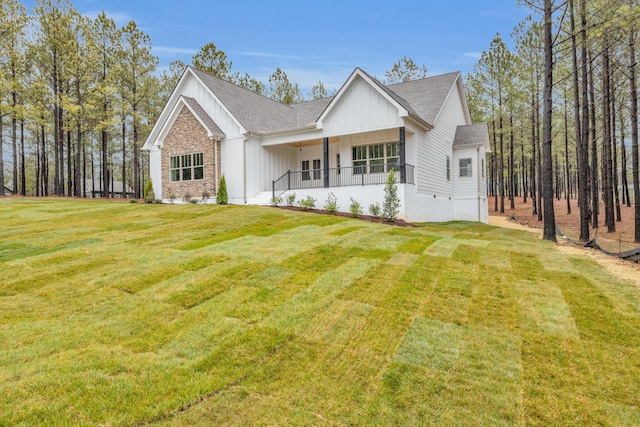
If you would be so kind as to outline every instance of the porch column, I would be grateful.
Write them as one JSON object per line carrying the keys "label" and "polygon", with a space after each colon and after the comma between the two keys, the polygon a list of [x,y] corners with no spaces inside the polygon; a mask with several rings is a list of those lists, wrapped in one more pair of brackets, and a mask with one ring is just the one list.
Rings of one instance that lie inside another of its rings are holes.
{"label": "porch column", "polygon": [[329,188],[329,138],[324,136],[323,141],[323,180],[324,188]]}
{"label": "porch column", "polygon": [[406,168],[405,161],[406,163],[405,144],[405,127],[399,127],[399,157],[400,179],[400,183],[406,183]]}

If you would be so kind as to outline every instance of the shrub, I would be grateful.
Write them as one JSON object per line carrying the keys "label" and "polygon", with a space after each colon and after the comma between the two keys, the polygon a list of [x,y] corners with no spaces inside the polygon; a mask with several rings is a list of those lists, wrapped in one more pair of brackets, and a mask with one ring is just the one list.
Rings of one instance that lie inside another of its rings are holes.
{"label": "shrub", "polygon": [[349,209],[349,215],[352,217],[357,218],[361,216],[363,212],[362,208],[359,202],[358,202],[352,198],[350,198],[351,202]]}
{"label": "shrub", "polygon": [[177,198],[177,196],[173,193],[169,195],[169,199],[171,204],[173,204]]}
{"label": "shrub", "polygon": [[153,187],[152,182],[150,178],[148,178],[145,184],[143,196],[145,203],[152,203],[155,198],[155,194],[153,190]]}
{"label": "shrub", "polygon": [[295,202],[296,197],[296,193],[292,193],[287,195],[287,205],[289,206],[293,206]]}
{"label": "shrub", "polygon": [[382,220],[387,222],[391,222],[395,220],[399,212],[400,200],[398,196],[397,179],[395,171],[393,168],[388,172],[385,185],[384,192],[385,193],[381,216]]}
{"label": "shrub", "polygon": [[156,204],[162,204],[162,200],[160,199],[154,199],[153,203]]}
{"label": "shrub", "polygon": [[210,193],[205,189],[204,188],[202,194],[201,198],[201,202],[204,204],[207,203],[207,202],[210,197]]}
{"label": "shrub", "polygon": [[217,204],[225,205],[228,201],[228,197],[226,181],[224,175],[222,175],[219,182],[219,186],[218,191],[216,196],[216,200]]}
{"label": "shrub", "polygon": [[192,197],[191,193],[187,191],[184,195],[182,199],[183,202],[186,203],[190,203],[192,198]]}
{"label": "shrub", "polygon": [[324,208],[326,211],[333,215],[337,212],[338,205],[337,204],[337,199],[334,194],[334,193],[330,192],[325,203]]}
{"label": "shrub", "polygon": [[198,202],[198,200],[196,199],[191,199],[189,202],[193,204],[197,204]]}
{"label": "shrub", "polygon": [[131,198],[130,203],[138,203],[138,200],[136,199],[132,199]]}
{"label": "shrub", "polygon": [[375,203],[370,205],[369,208],[369,212],[372,216],[377,217],[381,216],[380,215],[381,208],[379,203],[377,202]]}
{"label": "shrub", "polygon": [[306,199],[303,199],[298,202],[300,208],[303,210],[307,211],[314,208],[315,207],[316,199],[312,198],[311,196],[307,196]]}
{"label": "shrub", "polygon": [[282,203],[282,197],[280,196],[274,196],[276,197],[272,197],[272,198],[270,201],[271,205],[276,206],[274,207],[280,206],[278,205]]}

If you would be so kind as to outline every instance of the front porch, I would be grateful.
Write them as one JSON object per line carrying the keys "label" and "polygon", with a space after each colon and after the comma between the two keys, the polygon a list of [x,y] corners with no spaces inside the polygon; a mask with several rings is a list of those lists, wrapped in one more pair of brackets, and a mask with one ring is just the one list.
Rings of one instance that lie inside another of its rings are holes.
{"label": "front porch", "polygon": [[388,163],[365,166],[346,167],[293,171],[289,170],[277,179],[272,181],[272,198],[278,197],[287,191],[304,189],[375,185],[385,184],[388,171],[395,170],[396,180],[399,184],[406,184],[415,185],[415,166],[408,164],[400,165],[396,163]]}
{"label": "front porch", "polygon": [[415,154],[413,132],[406,132],[404,126],[375,131],[305,140],[291,140],[277,147],[273,146],[263,147],[272,165],[278,165],[278,168],[271,168],[271,175],[264,177],[269,180],[263,184],[260,192],[269,191],[271,197],[275,198],[290,190],[298,190],[381,185],[385,183],[388,171],[395,170],[398,184],[416,185]]}

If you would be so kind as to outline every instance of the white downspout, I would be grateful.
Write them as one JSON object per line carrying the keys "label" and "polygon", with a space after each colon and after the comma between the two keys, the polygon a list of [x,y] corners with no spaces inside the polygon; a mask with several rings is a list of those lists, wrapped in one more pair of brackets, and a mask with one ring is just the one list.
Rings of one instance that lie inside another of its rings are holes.
{"label": "white downspout", "polygon": [[243,141],[243,192],[244,204],[247,204],[247,149],[246,149],[248,137],[245,137]]}
{"label": "white downspout", "polygon": [[213,143],[214,165],[214,184],[213,186],[215,194],[217,195],[218,191],[219,174],[218,167],[218,161],[217,152],[218,142],[213,136],[212,138]]}
{"label": "white downspout", "polygon": [[481,211],[481,203],[480,190],[481,188],[480,181],[482,174],[480,154],[480,146],[477,146],[477,162],[478,166],[477,171],[478,169],[477,178],[477,196],[478,222],[482,222]]}

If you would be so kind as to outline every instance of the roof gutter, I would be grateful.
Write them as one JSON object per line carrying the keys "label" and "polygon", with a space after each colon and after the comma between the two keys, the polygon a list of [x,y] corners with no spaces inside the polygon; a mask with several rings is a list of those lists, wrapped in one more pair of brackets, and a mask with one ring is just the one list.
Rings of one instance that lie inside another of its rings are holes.
{"label": "roof gutter", "polygon": [[313,124],[300,127],[276,131],[261,132],[259,131],[249,131],[245,132],[245,135],[249,136],[264,137],[301,132],[308,130],[312,130],[317,129],[317,124],[313,122]]}
{"label": "roof gutter", "polygon": [[409,112],[407,116],[404,116],[409,118],[416,123],[422,126],[426,131],[432,130],[434,126],[429,123],[419,116],[413,113]]}

